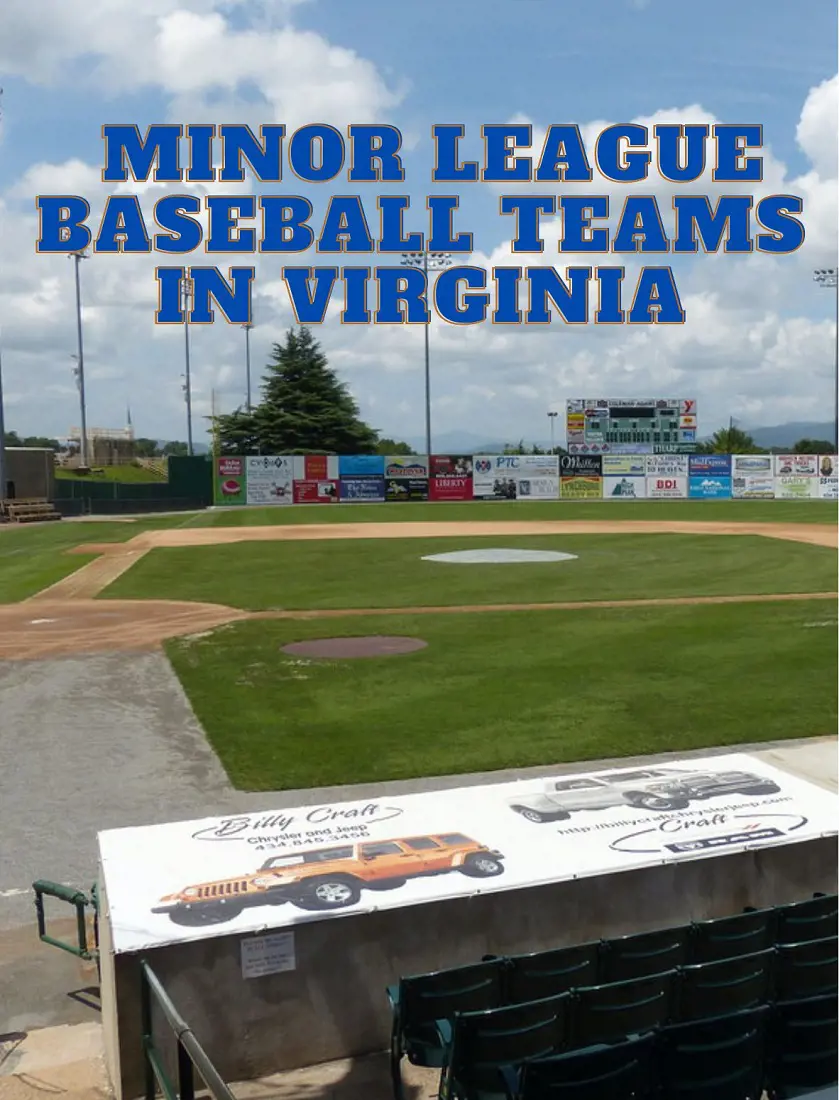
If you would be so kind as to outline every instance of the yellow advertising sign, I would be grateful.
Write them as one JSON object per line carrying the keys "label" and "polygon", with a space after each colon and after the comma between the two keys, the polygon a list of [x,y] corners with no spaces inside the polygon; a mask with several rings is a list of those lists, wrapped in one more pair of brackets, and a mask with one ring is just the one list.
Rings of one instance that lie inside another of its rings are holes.
{"label": "yellow advertising sign", "polygon": [[602,478],[593,476],[581,476],[577,477],[561,478],[560,499],[602,499]]}

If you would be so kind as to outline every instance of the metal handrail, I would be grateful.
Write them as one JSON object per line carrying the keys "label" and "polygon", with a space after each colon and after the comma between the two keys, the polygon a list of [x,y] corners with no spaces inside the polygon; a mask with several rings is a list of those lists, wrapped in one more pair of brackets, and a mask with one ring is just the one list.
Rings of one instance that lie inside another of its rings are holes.
{"label": "metal handrail", "polygon": [[[98,896],[95,884],[89,896],[80,890],[47,880],[36,880],[33,884],[39,939],[44,942],[88,961],[98,961]],[[46,930],[46,919],[43,896],[51,896],[75,906],[76,912],[78,946],[71,945],[48,934]],[[90,946],[88,942],[86,911],[88,907],[93,908],[94,920],[94,945]]]}
{"label": "metal handrail", "polygon": [[[235,1100],[233,1094],[221,1077],[189,1026],[178,1012],[160,980],[144,958],[140,961],[141,981],[142,1036],[145,1067],[145,1100],[154,1100],[158,1083],[166,1100],[195,1100],[194,1070],[197,1070],[215,1100]],[[177,1041],[178,1086],[176,1090],[165,1069],[154,1041],[152,1030],[152,997],[160,1008]]]}

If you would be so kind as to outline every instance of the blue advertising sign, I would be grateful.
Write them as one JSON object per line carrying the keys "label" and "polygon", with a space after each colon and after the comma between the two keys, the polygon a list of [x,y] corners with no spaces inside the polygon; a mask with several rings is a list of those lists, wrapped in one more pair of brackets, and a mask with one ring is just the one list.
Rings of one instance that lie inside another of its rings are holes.
{"label": "blue advertising sign", "polygon": [[688,497],[695,499],[730,499],[732,495],[732,478],[713,475],[705,476],[690,476],[688,483]]}
{"label": "blue advertising sign", "polygon": [[716,477],[731,477],[731,456],[726,454],[713,454],[703,455],[691,454],[689,458],[689,475],[708,475]]}
{"label": "blue advertising sign", "polygon": [[339,483],[339,499],[343,502],[353,501],[376,502],[383,502],[385,498],[385,477],[367,476],[355,476],[346,478],[342,477]]}
{"label": "blue advertising sign", "polygon": [[383,477],[385,470],[385,455],[357,455],[345,456],[341,455],[339,459],[339,478],[347,477],[364,476]]}

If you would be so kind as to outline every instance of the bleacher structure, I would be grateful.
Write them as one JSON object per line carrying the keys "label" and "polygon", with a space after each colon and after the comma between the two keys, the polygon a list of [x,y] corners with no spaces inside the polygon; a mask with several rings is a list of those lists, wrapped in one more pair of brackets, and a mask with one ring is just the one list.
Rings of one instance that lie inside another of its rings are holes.
{"label": "bleacher structure", "polygon": [[53,503],[44,498],[27,498],[25,499],[8,499],[0,502],[0,518],[16,523],[39,522],[62,519],[61,513],[55,508]]}
{"label": "bleacher structure", "polygon": [[387,991],[392,1010],[391,1071],[395,1099],[405,1100],[400,1066],[405,1056],[412,1064],[440,1070],[439,1100],[748,1100],[802,1098],[837,1083],[837,895],[817,894],[803,902],[613,939],[516,956],[486,956],[473,964],[403,979]]}

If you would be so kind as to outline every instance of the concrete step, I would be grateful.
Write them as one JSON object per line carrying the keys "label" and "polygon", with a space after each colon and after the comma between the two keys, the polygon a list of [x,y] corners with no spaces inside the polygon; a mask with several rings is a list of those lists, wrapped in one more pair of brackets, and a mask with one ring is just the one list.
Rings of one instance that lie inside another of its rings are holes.
{"label": "concrete step", "polygon": [[112,1094],[105,1066],[101,1024],[96,1021],[73,1025],[62,1025],[25,1032],[0,1035],[0,1100],[44,1100],[45,1093],[62,1100],[109,1100]]}

